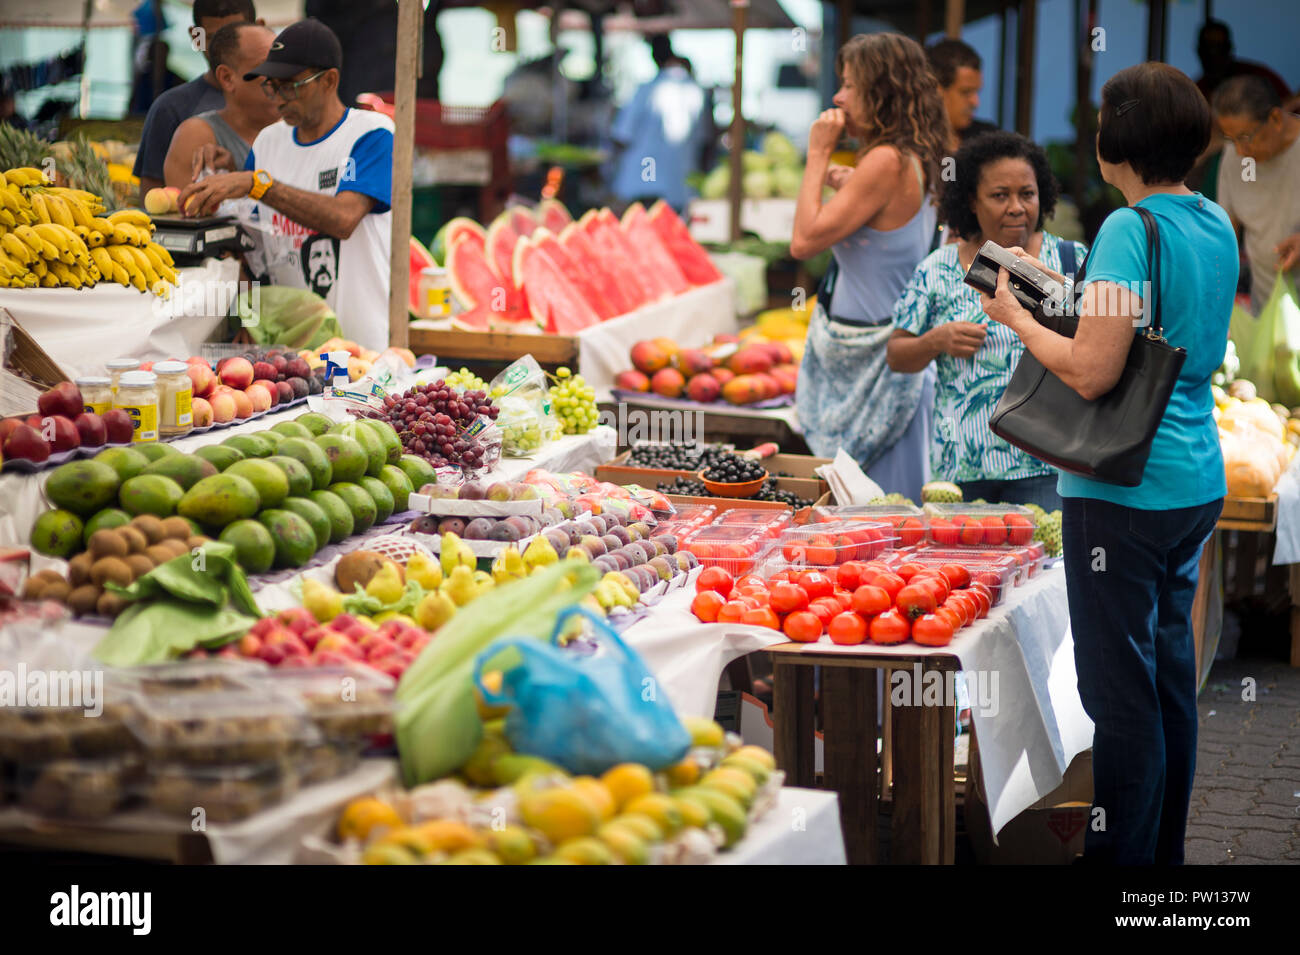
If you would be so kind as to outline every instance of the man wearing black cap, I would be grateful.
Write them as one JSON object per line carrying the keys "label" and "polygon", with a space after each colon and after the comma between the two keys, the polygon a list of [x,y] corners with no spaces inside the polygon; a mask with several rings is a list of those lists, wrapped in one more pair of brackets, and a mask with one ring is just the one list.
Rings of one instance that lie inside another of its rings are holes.
{"label": "man wearing black cap", "polygon": [[252,198],[269,280],[274,284],[317,290],[335,312],[345,335],[366,348],[381,350],[388,346],[387,313],[391,216],[392,120],[378,112],[346,108],[338,95],[342,56],[337,36],[319,21],[310,18],[288,26],[275,40],[265,61],[244,78],[262,77],[262,89],[275,104],[281,119],[260,131],[246,160],[244,171],[214,175],[186,187],[177,200],[187,216],[210,215],[224,200]]}

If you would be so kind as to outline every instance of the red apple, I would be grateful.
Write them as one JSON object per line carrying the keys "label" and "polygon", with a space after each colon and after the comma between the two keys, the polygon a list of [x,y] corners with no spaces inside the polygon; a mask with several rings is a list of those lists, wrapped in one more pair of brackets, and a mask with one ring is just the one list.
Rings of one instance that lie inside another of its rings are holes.
{"label": "red apple", "polygon": [[320,642],[333,632],[327,628],[319,625],[311,628],[300,635],[304,643],[314,651]]}
{"label": "red apple", "polygon": [[75,384],[65,380],[39,396],[37,403],[41,416],[51,416],[60,415],[72,420],[82,413],[85,409],[81,393]]}
{"label": "red apple", "polygon": [[14,417],[16,418],[6,418],[0,421],[0,447],[4,443],[15,428],[24,423],[23,419]]}
{"label": "red apple", "polygon": [[3,457],[23,459],[37,463],[44,462],[50,456],[50,446],[37,430],[25,424],[21,424],[12,430],[3,445]]}
{"label": "red apple", "polygon": [[253,382],[254,378],[253,366],[248,360],[241,357],[230,358],[218,374],[221,382],[236,390],[245,388]]}
{"label": "red apple", "polygon": [[280,646],[265,644],[259,650],[257,657],[272,666],[276,666],[283,662],[286,656],[284,649]]}
{"label": "red apple", "polygon": [[252,384],[260,386],[267,391],[270,402],[270,407],[274,407],[279,401],[279,391],[276,381],[265,379],[258,379]]}
{"label": "red apple", "polygon": [[318,666],[346,666],[353,662],[349,657],[336,651],[326,651],[313,654],[313,659]]}
{"label": "red apple", "polygon": [[371,667],[396,679],[400,679],[407,665],[405,661],[397,657],[387,657],[382,659],[367,661]]}
{"label": "red apple", "polygon": [[241,654],[246,657],[257,657],[261,649],[262,641],[258,635],[254,634],[251,631],[245,634],[238,642],[238,648]]}
{"label": "red apple", "polygon": [[94,447],[107,443],[107,430],[101,416],[97,414],[84,412],[73,421],[80,437],[81,446]]}
{"label": "red apple", "polygon": [[130,416],[124,409],[114,408],[106,411],[102,416],[107,434],[107,438],[110,443],[119,444],[131,442],[134,432],[134,424]]}
{"label": "red apple", "polygon": [[[80,433],[71,419],[61,415],[53,415],[37,419],[41,423],[31,425],[38,428],[43,438],[49,443],[53,454],[74,449],[80,446]],[[29,417],[29,424],[33,424],[33,419]]]}
{"label": "red apple", "polygon": [[210,366],[205,362],[188,364],[186,371],[191,380],[193,397],[206,398],[213,388],[217,380]]}

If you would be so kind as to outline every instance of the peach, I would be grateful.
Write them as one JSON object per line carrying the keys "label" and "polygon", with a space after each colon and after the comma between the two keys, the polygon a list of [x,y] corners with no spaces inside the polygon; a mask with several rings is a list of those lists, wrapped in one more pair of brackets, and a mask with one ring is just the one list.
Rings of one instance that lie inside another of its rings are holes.
{"label": "peach", "polygon": [[759,345],[744,346],[736,352],[727,362],[727,366],[738,375],[764,373],[770,370],[774,363],[766,347]]}
{"label": "peach", "polygon": [[145,211],[152,216],[161,216],[175,211],[175,197],[169,193],[167,189],[162,187],[151,189],[146,193],[144,201]]}
{"label": "peach", "polygon": [[348,364],[348,370],[349,380],[354,382],[365,376],[371,370],[372,362],[362,358],[354,357],[349,359]]}
{"label": "peach", "polygon": [[201,428],[209,426],[214,423],[214,408],[206,399],[195,396],[192,400],[192,423],[194,428]]}
{"label": "peach", "polygon": [[655,373],[651,380],[651,388],[655,393],[665,397],[677,398],[681,396],[686,384],[685,380],[680,372],[672,368],[663,368]]}
{"label": "peach", "polygon": [[248,360],[241,357],[236,357],[229,360],[221,370],[218,376],[222,383],[236,390],[245,388],[253,382],[254,378],[252,365]]}
{"label": "peach", "polygon": [[734,372],[724,366],[720,366],[713,369],[709,372],[719,385],[724,386],[736,376]]}
{"label": "peach", "polygon": [[705,403],[716,401],[721,396],[721,387],[713,376],[708,373],[700,373],[691,378],[687,388],[687,395],[692,400]]}
{"label": "peach", "polygon": [[755,375],[738,375],[723,386],[722,392],[724,399],[730,403],[739,405],[753,403],[763,399],[763,385]]}
{"label": "peach", "polygon": [[[272,405],[271,396],[263,384],[251,384],[243,393],[251,404],[250,414],[269,410]],[[240,413],[239,418],[247,417],[248,415]]]}
{"label": "peach", "polygon": [[235,404],[235,417],[241,419],[245,419],[251,416],[256,410],[251,397],[246,391],[236,390],[232,390],[230,396]]}
{"label": "peach", "polygon": [[646,340],[635,343],[630,352],[630,358],[636,369],[647,375],[652,375],[668,367],[671,356],[655,342]]}
{"label": "peach", "polygon": [[275,381],[270,379],[257,379],[253,384],[263,387],[267,391],[271,401],[271,407],[279,403],[279,392]]}
{"label": "peach", "polygon": [[674,364],[688,379],[696,375],[709,371],[713,366],[713,360],[708,354],[699,349],[682,349],[675,357]]}
{"label": "peach", "polygon": [[650,381],[644,373],[636,370],[627,370],[619,373],[616,377],[614,383],[615,387],[622,390],[643,392],[650,391]]}
{"label": "peach", "polygon": [[212,395],[209,402],[214,423],[225,423],[233,420],[236,416],[238,408],[234,397],[236,393],[232,390],[228,390]]}
{"label": "peach", "polygon": [[192,395],[197,398],[206,398],[212,391],[216,383],[216,377],[210,366],[205,362],[187,363],[187,373],[192,383]]}

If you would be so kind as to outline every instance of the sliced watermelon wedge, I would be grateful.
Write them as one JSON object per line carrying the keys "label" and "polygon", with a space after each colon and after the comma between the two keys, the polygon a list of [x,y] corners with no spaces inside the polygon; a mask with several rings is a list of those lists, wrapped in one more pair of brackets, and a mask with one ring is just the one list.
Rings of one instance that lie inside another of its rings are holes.
{"label": "sliced watermelon wedge", "polygon": [[594,210],[590,210],[574,223],[588,246],[614,280],[629,307],[623,313],[631,311],[660,297],[660,291],[636,266],[632,258],[628,256],[620,234],[609,240],[605,235],[605,229]]}
{"label": "sliced watermelon wedge", "polygon": [[641,304],[632,285],[619,281],[602,254],[596,249],[587,235],[576,222],[570,222],[559,234],[558,241],[570,257],[587,265],[589,276],[612,306],[616,315],[626,314],[636,309]]}
{"label": "sliced watermelon wedge", "polygon": [[620,227],[640,256],[644,264],[661,277],[673,295],[686,291],[691,286],[677,262],[664,246],[657,233],[648,225],[646,209],[638,202],[633,202],[625,212]]}
{"label": "sliced watermelon wedge", "polygon": [[646,220],[659,237],[663,245],[676,261],[687,281],[696,286],[708,284],[721,280],[723,276],[714,264],[706,251],[690,234],[688,227],[668,204],[661,199],[655,202],[646,214]]}
{"label": "sliced watermelon wedge", "polygon": [[455,239],[467,234],[474,234],[482,241],[485,235],[485,230],[479,223],[472,219],[465,217],[455,217],[443,225],[434,236],[430,251],[439,264],[445,263],[446,253]]}
{"label": "sliced watermelon wedge", "polygon": [[592,307],[602,321],[614,317],[619,313],[603,293],[598,282],[591,276],[589,264],[573,257],[562,247],[556,236],[544,227],[539,227],[528,240],[535,246],[545,249],[560,267],[564,274]]}
{"label": "sliced watermelon wedge", "polygon": [[464,310],[469,311],[481,307],[502,316],[528,315],[527,300],[510,279],[503,279],[487,259],[485,248],[475,234],[467,233],[459,236],[448,251],[446,268],[452,292]]}
{"label": "sliced watermelon wedge", "polygon": [[517,205],[507,208],[506,213],[510,216],[509,221],[516,232],[521,236],[529,236],[535,231],[539,224],[538,218],[526,207]]}
{"label": "sliced watermelon wedge", "polygon": [[521,235],[512,224],[511,210],[506,210],[499,214],[488,227],[485,234],[485,245],[487,252],[487,258],[500,276],[507,277],[511,276],[512,258],[515,246]]}
{"label": "sliced watermelon wedge", "polygon": [[541,200],[536,209],[536,216],[541,225],[558,236],[565,226],[573,222],[570,212],[559,200],[551,198]]}
{"label": "sliced watermelon wedge", "polygon": [[[596,222],[605,241],[619,249],[633,265],[643,287],[648,287],[652,301],[677,294],[689,287],[679,269],[662,248],[656,237],[653,242],[645,246],[643,236],[638,236],[634,239],[623,230],[619,221],[609,209],[603,209],[597,214]],[[635,222],[635,213],[631,221]]]}
{"label": "sliced watermelon wedge", "polygon": [[532,315],[547,333],[572,334],[600,322],[600,317],[564,273],[562,269],[545,248],[540,247],[529,238],[521,242],[514,259],[515,279],[525,291]]}

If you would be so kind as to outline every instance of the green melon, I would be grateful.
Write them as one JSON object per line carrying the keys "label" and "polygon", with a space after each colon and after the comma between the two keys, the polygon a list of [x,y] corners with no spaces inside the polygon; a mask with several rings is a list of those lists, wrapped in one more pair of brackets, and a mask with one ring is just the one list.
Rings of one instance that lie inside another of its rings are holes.
{"label": "green melon", "polygon": [[355,521],[350,508],[340,496],[328,490],[313,490],[308,496],[309,500],[317,505],[326,516],[330,523],[329,543],[339,543],[353,534],[355,527]]}
{"label": "green melon", "polygon": [[313,489],[323,490],[333,483],[333,470],[326,452],[311,439],[291,437],[281,443],[277,455],[293,458],[305,466],[311,478]]}
{"label": "green melon", "polygon": [[366,490],[358,484],[350,482],[336,482],[330,486],[329,491],[337,495],[347,506],[351,512],[354,520],[354,533],[363,533],[374,525],[378,513],[376,503]]}
{"label": "green melon", "polygon": [[295,458],[289,456],[276,454],[265,460],[284,470],[289,483],[289,495],[295,497],[301,497],[309,492],[313,487],[312,477],[306,466]]}
{"label": "green melon", "polygon": [[292,511],[304,519],[311,527],[316,540],[316,550],[318,551],[330,542],[333,526],[331,521],[320,506],[307,497],[303,496],[291,496],[283,502],[282,509]]}
{"label": "green melon", "polygon": [[218,472],[222,472],[232,464],[246,458],[242,452],[233,447],[225,445],[208,445],[195,450],[194,455],[212,463]]}

